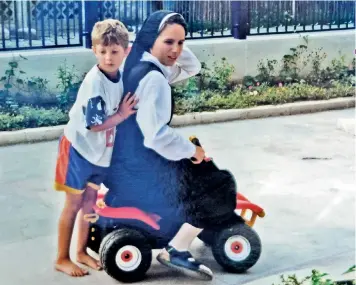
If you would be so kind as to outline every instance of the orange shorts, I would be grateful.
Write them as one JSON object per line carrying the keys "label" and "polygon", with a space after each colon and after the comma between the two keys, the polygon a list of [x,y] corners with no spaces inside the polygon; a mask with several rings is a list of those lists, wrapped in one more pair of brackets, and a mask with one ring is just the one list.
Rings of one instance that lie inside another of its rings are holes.
{"label": "orange shorts", "polygon": [[64,135],[60,138],[55,177],[55,189],[58,191],[63,191],[75,194],[82,194],[88,185],[95,190],[100,190],[100,185],[104,180],[108,167],[101,167],[93,164],[88,161],[76,151],[72,145]]}

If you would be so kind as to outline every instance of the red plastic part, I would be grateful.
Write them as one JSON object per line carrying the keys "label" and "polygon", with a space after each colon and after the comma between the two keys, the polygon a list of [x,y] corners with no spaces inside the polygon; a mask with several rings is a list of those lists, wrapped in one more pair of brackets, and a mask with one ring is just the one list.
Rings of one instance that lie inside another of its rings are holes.
{"label": "red plastic part", "polygon": [[237,200],[248,201],[249,201],[247,198],[240,193],[237,193]]}
{"label": "red plastic part", "polygon": [[249,209],[255,213],[258,214],[264,211],[263,210],[261,207],[260,207],[250,202],[241,200],[237,200],[237,205],[236,209],[242,209],[240,210]]}
{"label": "red plastic part", "polygon": [[[139,209],[132,207],[124,207],[116,208],[105,206],[104,208],[100,208],[95,205],[94,208],[95,212],[99,215],[105,217],[123,219],[129,219],[138,220],[143,222],[157,230],[161,229],[157,222],[162,218],[155,214],[150,214],[146,213]],[[237,205],[236,209],[249,209],[257,214],[263,212],[262,208],[252,203],[245,197],[241,194],[237,192]],[[97,200],[104,199],[105,194],[99,192]]]}
{"label": "red plastic part", "polygon": [[157,223],[156,219],[156,215],[152,216],[136,208],[132,207],[124,207],[116,208],[105,206],[104,208],[100,208],[95,205],[94,208],[95,212],[99,215],[105,217],[121,219],[129,219],[138,220],[143,222],[155,229],[159,231],[160,227]]}
{"label": "red plastic part", "polygon": [[237,193],[237,205],[236,209],[240,209],[243,210],[248,209],[252,211],[257,214],[262,213],[264,210],[262,208],[255,204],[250,202],[247,198],[240,193]]}

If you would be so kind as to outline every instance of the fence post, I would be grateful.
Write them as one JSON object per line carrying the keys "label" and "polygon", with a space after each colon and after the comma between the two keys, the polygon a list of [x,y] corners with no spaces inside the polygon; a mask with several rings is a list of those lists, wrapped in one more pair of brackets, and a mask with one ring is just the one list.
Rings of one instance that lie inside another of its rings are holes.
{"label": "fence post", "polygon": [[92,45],[91,40],[91,32],[93,28],[95,23],[99,20],[98,12],[99,4],[100,1],[85,1],[85,11],[84,15],[85,29],[83,34],[85,37],[85,47],[90,49]]}
{"label": "fence post", "polygon": [[162,10],[163,8],[163,1],[152,1],[152,12],[159,11],[157,10]]}
{"label": "fence post", "polygon": [[232,36],[236,39],[246,39],[246,38],[249,33],[249,20],[248,22],[249,16],[248,1],[231,1],[231,11],[232,31],[231,29]]}

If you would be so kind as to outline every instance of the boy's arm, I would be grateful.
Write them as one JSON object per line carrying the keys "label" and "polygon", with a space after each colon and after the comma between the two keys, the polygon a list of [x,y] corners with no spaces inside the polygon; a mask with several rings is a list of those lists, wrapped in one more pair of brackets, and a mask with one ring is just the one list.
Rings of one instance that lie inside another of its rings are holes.
{"label": "boy's arm", "polygon": [[94,132],[98,132],[110,129],[121,123],[131,115],[137,111],[132,108],[137,104],[138,100],[135,100],[135,96],[130,96],[129,92],[125,97],[121,104],[120,104],[118,112],[110,116],[106,116],[105,102],[100,96],[95,98],[91,98],[89,101],[86,113],[86,120],[87,128]]}
{"label": "boy's arm", "polygon": [[121,123],[126,119],[118,112],[111,116],[108,116],[104,123],[97,125],[90,126],[89,129],[94,132],[98,132],[113,128],[114,127]]}
{"label": "boy's arm", "polygon": [[171,72],[172,72],[170,77],[169,78],[169,83],[172,84],[189,78],[190,77],[194,76],[200,72],[201,68],[201,64],[199,60],[198,59],[188,47],[184,44],[182,53],[181,54],[176,63],[171,67],[170,66]]}

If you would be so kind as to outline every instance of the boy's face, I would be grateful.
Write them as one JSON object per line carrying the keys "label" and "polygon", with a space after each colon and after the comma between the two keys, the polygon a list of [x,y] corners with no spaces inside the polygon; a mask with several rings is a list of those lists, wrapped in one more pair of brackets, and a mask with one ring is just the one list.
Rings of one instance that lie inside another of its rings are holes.
{"label": "boy's face", "polygon": [[125,49],[120,45],[114,44],[107,46],[105,46],[101,44],[96,44],[96,45],[92,47],[94,54],[95,54],[99,64],[99,66],[102,70],[111,75],[116,76],[117,72],[123,61],[126,56],[127,56],[129,49]]}

